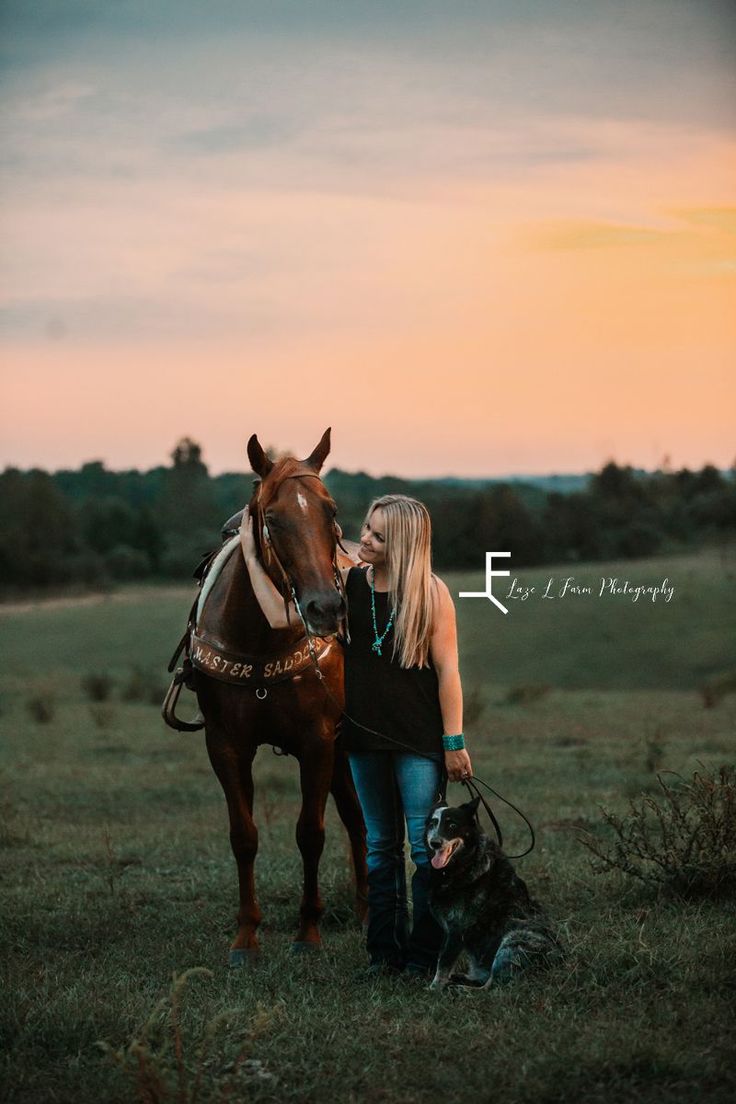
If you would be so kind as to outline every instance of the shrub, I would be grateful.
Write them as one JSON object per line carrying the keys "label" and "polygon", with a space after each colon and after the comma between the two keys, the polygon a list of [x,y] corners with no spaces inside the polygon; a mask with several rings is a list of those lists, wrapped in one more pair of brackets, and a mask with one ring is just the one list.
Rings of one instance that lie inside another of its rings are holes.
{"label": "shrub", "polygon": [[659,726],[654,733],[646,736],[644,740],[645,756],[645,766],[647,770],[652,773],[656,773],[661,767],[662,758],[665,752],[665,744],[662,731]]}
{"label": "shrub", "polygon": [[240,1009],[230,1009],[197,1026],[195,1039],[182,1025],[182,999],[189,979],[196,976],[212,978],[212,971],[197,966],[173,978],[170,994],[157,1004],[139,1036],[117,1050],[104,1041],[97,1044],[130,1077],[135,1089],[136,1099],[152,1104],[196,1104],[222,1104],[229,1099],[240,1100],[248,1097],[249,1083],[260,1082],[273,1089],[277,1082],[276,1076],[267,1071],[262,1061],[247,1057],[253,1042],[270,1028],[279,1009],[268,1011],[259,1005],[248,1022]]}
{"label": "shrub", "polygon": [[714,708],[727,694],[736,692],[736,671],[727,671],[714,676],[709,679],[701,686],[700,691],[705,708]]}
{"label": "shrub", "polygon": [[463,707],[464,725],[467,729],[472,729],[480,723],[482,717],[485,712],[485,703],[483,699],[479,688],[475,685],[469,692],[464,695]]}
{"label": "shrub", "polygon": [[137,666],[131,668],[127,682],[122,686],[121,693],[122,700],[129,702],[144,702],[156,705],[160,705],[166,695],[166,687],[162,686],[156,673]]}
{"label": "shrub", "polygon": [[151,565],[149,557],[143,551],[121,544],[116,546],[106,553],[104,557],[105,566],[113,578],[124,580],[136,579],[149,576],[151,572]]}
{"label": "shrub", "polygon": [[604,822],[613,832],[613,842],[607,845],[587,831],[578,831],[578,838],[595,857],[593,868],[598,872],[620,870],[650,886],[667,890],[688,898],[706,897],[719,898],[736,892],[736,771],[733,766],[724,766],[712,776],[695,771],[690,782],[669,771],[675,781],[669,783],[657,774],[661,795],[644,794],[630,801],[628,815],[620,816],[605,809],[601,810]]}
{"label": "shrub", "polygon": [[81,683],[82,690],[90,701],[95,702],[103,702],[108,700],[111,694],[113,686],[113,680],[107,673],[101,673],[91,672],[82,678]]}
{"label": "shrub", "polygon": [[544,697],[550,690],[550,686],[546,684],[531,684],[512,687],[508,692],[505,699],[506,704],[517,705],[528,705]]}
{"label": "shrub", "polygon": [[41,724],[49,723],[53,720],[56,711],[54,698],[50,692],[37,694],[26,700],[26,707],[32,719]]}
{"label": "shrub", "polygon": [[103,730],[110,728],[115,720],[115,707],[109,704],[95,703],[89,705],[89,711],[91,718],[98,729]]}

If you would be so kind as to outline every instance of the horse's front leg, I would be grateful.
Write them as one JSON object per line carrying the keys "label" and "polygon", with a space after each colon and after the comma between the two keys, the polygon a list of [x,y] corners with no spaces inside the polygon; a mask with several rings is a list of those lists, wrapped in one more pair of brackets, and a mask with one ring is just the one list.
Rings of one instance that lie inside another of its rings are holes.
{"label": "horse's front leg", "polygon": [[319,924],[324,908],[319,892],[318,877],[319,865],[325,838],[325,808],[332,778],[334,749],[332,740],[324,736],[315,745],[311,747],[300,757],[300,769],[302,805],[296,829],[296,840],[302,856],[304,880],[298,933],[294,945],[295,950],[318,950],[321,943]]}
{"label": "horse's front leg", "polygon": [[238,871],[239,889],[238,931],[229,953],[230,966],[240,966],[259,949],[257,932],[262,916],[255,893],[254,864],[258,847],[258,833],[253,817],[253,789],[252,765],[257,747],[246,742],[236,748],[223,732],[213,729],[208,725],[206,729],[206,739],[209,758],[225,794],[230,824],[230,840]]}

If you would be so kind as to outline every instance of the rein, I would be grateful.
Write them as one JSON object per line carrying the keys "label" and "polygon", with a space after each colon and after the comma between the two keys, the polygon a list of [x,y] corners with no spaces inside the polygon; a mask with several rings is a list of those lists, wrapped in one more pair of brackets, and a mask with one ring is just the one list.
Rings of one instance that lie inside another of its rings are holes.
{"label": "rein", "polygon": [[[462,784],[466,787],[471,796],[478,797],[490,819],[495,831],[499,847],[503,849],[503,836],[500,825],[489,803],[478,788],[479,784],[515,811],[526,824],[530,835],[530,843],[526,850],[516,855],[505,856],[510,859],[519,859],[529,854],[535,848],[536,838],[533,826],[524,813],[515,805],[478,776],[474,775],[467,779],[461,779]],[[377,731],[352,718],[343,707],[340,714],[357,726],[370,734],[378,736],[400,748],[420,757],[431,759],[432,757],[416,750],[384,733]],[[319,667],[312,637],[302,613],[298,602],[294,593],[295,606],[304,626],[312,662],[318,679],[324,682],[324,676]],[[326,695],[332,699],[335,704],[340,705],[325,682]],[[440,793],[441,800],[445,801],[446,785]]]}

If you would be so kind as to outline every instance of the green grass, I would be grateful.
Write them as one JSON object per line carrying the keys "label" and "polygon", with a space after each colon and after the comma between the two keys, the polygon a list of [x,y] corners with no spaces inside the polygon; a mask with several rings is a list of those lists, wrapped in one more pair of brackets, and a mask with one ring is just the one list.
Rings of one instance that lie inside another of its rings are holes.
{"label": "green grass", "polygon": [[[186,618],[190,591],[180,588],[123,591],[93,604],[0,612],[2,939],[6,977],[1,994],[5,1099],[21,1102],[143,1100],[132,1076],[95,1045],[101,1039],[117,1049],[136,1039],[176,973],[200,965],[212,975],[191,977],[181,996],[182,1062],[193,1067],[209,1022],[223,1015],[204,1063],[199,1099],[264,1100],[417,1102],[432,1099],[585,1102],[731,1100],[736,1086],[733,1061],[736,942],[733,904],[690,904],[652,895],[618,877],[595,876],[574,832],[579,824],[600,831],[599,804],[624,810],[629,797],[655,785],[655,766],[687,772],[734,760],[735,696],[706,711],[697,690],[705,677],[736,667],[733,644],[734,583],[712,554],[635,563],[519,572],[525,581],[616,574],[638,583],[669,577],[677,592],[669,605],[583,597],[515,605],[507,618],[481,600],[458,600],[464,683],[477,688],[485,711],[468,735],[477,773],[524,808],[538,828],[538,848],[517,867],[558,923],[569,953],[561,967],[502,991],[432,994],[419,985],[355,979],[364,959],[362,933],[353,917],[345,836],[331,807],[322,881],[326,907],[323,954],[305,959],[291,955],[301,874],[293,833],[298,809],[297,765],[262,748],[256,762],[256,813],[261,833],[257,877],[264,918],[261,962],[251,970],[227,972],[225,955],[234,931],[236,880],[229,849],[224,801],[199,735],[177,735],[164,727],[154,706],[119,699],[136,663],[165,685],[164,668]],[[163,1007],[154,1017],[149,1065],[177,1081]],[[90,672],[110,674],[115,690],[105,703],[89,703],[80,684]],[[545,682],[551,690],[529,705],[506,705],[511,688]],[[525,847],[524,830],[498,805],[511,851]],[[54,703],[50,723],[34,721],[26,704],[35,695]],[[448,578],[452,591],[482,588],[480,576]],[[165,1099],[189,1099],[185,1068],[185,1090]]]}

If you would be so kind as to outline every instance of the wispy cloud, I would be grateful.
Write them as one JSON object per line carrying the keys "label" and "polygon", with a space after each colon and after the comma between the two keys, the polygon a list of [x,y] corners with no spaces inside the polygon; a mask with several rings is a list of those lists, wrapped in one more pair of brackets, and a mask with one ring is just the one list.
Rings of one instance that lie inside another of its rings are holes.
{"label": "wispy cloud", "polygon": [[31,298],[0,307],[0,336],[11,345],[44,339],[80,343],[112,342],[121,345],[133,345],[151,341],[205,339],[224,329],[233,337],[284,333],[283,319],[266,303],[255,296],[241,301],[237,311],[231,302],[220,306],[211,300],[204,306],[201,300],[173,295],[144,298],[121,295],[109,296],[98,295],[85,298]]}
{"label": "wispy cloud", "polygon": [[280,145],[293,140],[302,131],[298,121],[277,115],[255,114],[230,123],[205,127],[173,134],[164,141],[168,147],[186,153],[214,154],[235,153]]}
{"label": "wispy cloud", "polygon": [[715,207],[689,208],[679,210],[673,213],[686,222],[706,227],[725,234],[736,235],[736,207],[719,206]]}
{"label": "wispy cloud", "polygon": [[528,241],[538,250],[558,251],[615,248],[659,243],[671,236],[670,232],[640,227],[572,220],[547,223],[528,232]]}
{"label": "wispy cloud", "polygon": [[95,86],[81,81],[68,80],[39,91],[25,99],[22,98],[14,104],[12,114],[21,124],[30,122],[35,124],[51,121],[57,122],[64,117],[72,114],[82,101],[88,100],[95,95]]}
{"label": "wispy cloud", "polygon": [[664,254],[663,258],[680,268],[687,263],[692,274],[698,266],[701,272],[731,271],[734,261],[733,237],[736,232],[736,209],[727,207],[703,207],[660,212],[658,219],[660,226],[579,219],[547,220],[521,227],[515,237],[519,244],[540,252],[569,252],[593,250],[634,250],[655,256],[658,252]]}

